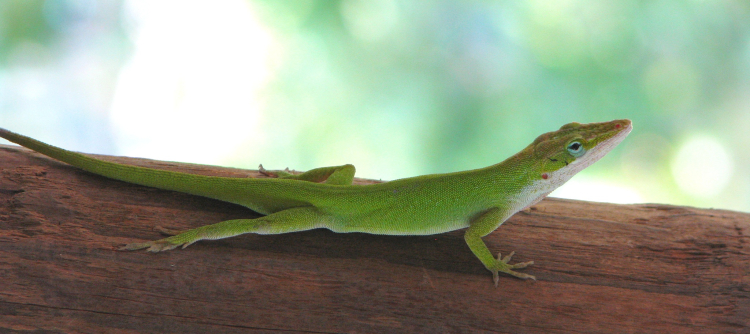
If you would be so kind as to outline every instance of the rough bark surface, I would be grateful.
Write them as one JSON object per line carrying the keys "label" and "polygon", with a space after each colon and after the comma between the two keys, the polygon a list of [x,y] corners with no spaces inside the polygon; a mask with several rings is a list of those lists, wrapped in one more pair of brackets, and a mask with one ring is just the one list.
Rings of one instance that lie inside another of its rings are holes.
{"label": "rough bark surface", "polygon": [[[525,281],[502,276],[500,288],[493,287],[491,276],[465,245],[461,231],[425,237],[382,236],[362,234],[337,234],[324,230],[270,236],[246,235],[218,241],[197,243],[186,249],[156,254],[116,250],[125,243],[160,238],[153,226],[187,229],[228,219],[258,216],[247,209],[210,199],[137,186],[96,176],[21,148],[0,145],[0,332],[91,333],[228,333],[267,332],[344,333],[456,333],[475,332],[522,333],[750,333],[750,214],[663,205],[618,205],[549,199],[515,216],[484,239],[493,251],[517,251],[516,261],[536,261],[524,271],[537,276],[538,281]],[[258,176],[252,171],[125,158],[106,158],[118,162],[203,174],[243,177]]]}

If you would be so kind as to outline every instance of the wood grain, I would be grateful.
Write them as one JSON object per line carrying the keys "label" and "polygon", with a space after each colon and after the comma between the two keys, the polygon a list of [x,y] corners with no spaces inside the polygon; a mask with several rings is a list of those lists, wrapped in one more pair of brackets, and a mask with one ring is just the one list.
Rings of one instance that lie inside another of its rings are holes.
{"label": "wood grain", "polygon": [[[224,240],[198,243],[186,249],[156,254],[115,250],[125,243],[160,238],[153,226],[186,229],[229,219],[258,216],[242,207],[199,197],[133,185],[100,177],[14,146],[0,146],[0,332],[41,331],[60,333],[244,333],[253,332],[354,333],[750,333],[750,214],[663,205],[614,205],[547,198],[528,212],[518,213],[485,240],[493,251],[517,251],[516,261],[536,261],[524,271],[537,276],[538,282],[501,277],[501,288],[493,287],[491,276],[465,245],[461,231],[425,237],[380,236],[363,234],[337,234],[324,230],[269,236],[247,235]],[[246,177],[259,176],[253,171],[126,158],[104,157],[113,161],[201,174]]]}

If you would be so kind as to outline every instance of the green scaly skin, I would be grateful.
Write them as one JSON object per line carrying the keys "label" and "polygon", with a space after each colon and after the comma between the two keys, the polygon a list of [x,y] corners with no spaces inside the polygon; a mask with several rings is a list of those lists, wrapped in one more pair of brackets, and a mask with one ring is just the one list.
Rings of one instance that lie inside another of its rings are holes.
{"label": "green scaly skin", "polygon": [[584,124],[570,123],[557,130],[542,135],[520,152],[500,163],[484,168],[453,173],[426,175],[370,185],[352,185],[355,169],[352,165],[317,168],[297,175],[284,171],[260,171],[273,178],[234,178],[205,176],[133,166],[105,161],[55,147],[0,128],[1,137],[53,158],[102,176],[135,184],[203,196],[242,205],[264,215],[260,218],[231,220],[180,232],[163,230],[173,236],[159,240],[125,245],[124,250],[146,249],[156,252],[187,246],[197,241],[219,239],[247,233],[276,234],[324,228],[337,232],[358,232],[389,235],[428,235],[466,228],[465,239],[470,249],[492,274],[497,287],[499,271],[525,280],[535,277],[512,270],[526,267],[533,262],[508,264],[512,255],[494,257],[481,238],[493,231],[515,213],[536,203],[577,173],[602,157],[623,140],[632,129],[630,120],[616,120],[608,122]]}

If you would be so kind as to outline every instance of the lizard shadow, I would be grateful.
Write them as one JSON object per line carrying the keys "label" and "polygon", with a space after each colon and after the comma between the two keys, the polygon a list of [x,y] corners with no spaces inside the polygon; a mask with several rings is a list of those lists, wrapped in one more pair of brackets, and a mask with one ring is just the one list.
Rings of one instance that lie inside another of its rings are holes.
{"label": "lizard shadow", "polygon": [[365,262],[385,262],[389,264],[449,272],[468,274],[484,274],[486,270],[469,249],[464,240],[462,231],[450,232],[437,235],[423,236],[403,236],[377,235],[362,233],[336,233],[326,229],[317,229],[306,231],[272,235],[249,234],[202,244],[206,247],[226,247],[237,249],[295,255],[301,254],[319,259],[352,259]]}

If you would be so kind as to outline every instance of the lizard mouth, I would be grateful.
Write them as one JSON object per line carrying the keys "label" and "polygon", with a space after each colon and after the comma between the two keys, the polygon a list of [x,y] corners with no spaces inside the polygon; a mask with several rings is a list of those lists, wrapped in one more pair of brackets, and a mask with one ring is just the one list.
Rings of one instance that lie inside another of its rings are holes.
{"label": "lizard mouth", "polygon": [[555,184],[558,186],[565,182],[576,174],[600,159],[609,152],[616,146],[623,141],[632,130],[632,122],[628,120],[621,120],[617,121],[613,121],[612,129],[609,133],[609,137],[590,149],[582,156],[567,164],[556,171],[548,173],[550,184]]}
{"label": "lizard mouth", "polygon": [[633,128],[631,120],[622,120],[615,123],[614,128],[619,130],[618,132],[601,142],[597,145],[589,150],[583,157],[576,159],[575,164],[580,165],[575,168],[580,171],[597,161],[609,152],[616,146],[623,141],[632,130]]}

